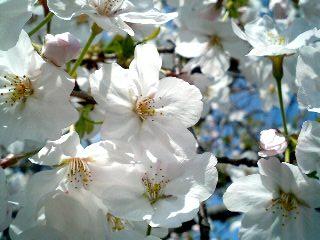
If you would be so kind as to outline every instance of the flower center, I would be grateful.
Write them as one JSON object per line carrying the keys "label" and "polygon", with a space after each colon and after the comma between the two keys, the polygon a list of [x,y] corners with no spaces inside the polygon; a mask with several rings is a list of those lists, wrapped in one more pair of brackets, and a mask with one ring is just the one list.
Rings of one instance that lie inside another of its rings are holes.
{"label": "flower center", "polygon": [[14,106],[15,103],[22,102],[22,103],[26,102],[27,98],[33,94],[34,92],[30,79],[31,78],[25,77],[27,76],[20,77],[16,75],[12,74],[11,74],[6,75],[2,76],[4,77],[0,77],[0,81],[5,83],[4,84],[0,86],[0,105],[5,104],[10,106]]}
{"label": "flower center", "polygon": [[270,31],[270,32],[267,33],[268,39],[268,41],[275,45],[285,45],[286,41],[285,37],[278,34]]}
{"label": "flower center", "polygon": [[165,179],[165,176],[161,174],[162,169],[159,169],[159,172],[156,172],[153,177],[149,177],[148,173],[145,173],[141,179],[146,191],[145,191],[144,195],[149,201],[152,204],[156,203],[158,200],[165,199],[173,196],[171,195],[165,195],[164,193],[164,189],[166,186],[170,181],[171,180]]}
{"label": "flower center", "polygon": [[120,231],[125,229],[125,221],[123,219],[116,217],[109,213],[107,215],[107,220],[109,224],[109,225],[113,232],[115,232]]}
{"label": "flower center", "polygon": [[64,159],[60,165],[58,166],[67,166],[68,168],[67,179],[70,184],[74,185],[75,188],[85,187],[84,188],[88,187],[88,184],[92,181],[91,176],[91,172],[89,168],[88,163],[93,162],[93,160],[89,158],[78,158],[74,157],[76,158],[70,158]]}
{"label": "flower center", "polygon": [[155,116],[156,112],[154,104],[154,99],[150,97],[147,97],[140,100],[137,100],[136,105],[135,111],[139,116],[142,120],[146,120],[147,117],[151,116]]}
{"label": "flower center", "polygon": [[79,25],[83,24],[87,24],[89,20],[89,18],[86,14],[82,14],[78,16],[74,19],[76,19],[76,23]]}
{"label": "flower center", "polygon": [[274,84],[270,84],[268,87],[269,92],[272,94],[276,93],[276,88]]}
{"label": "flower center", "polygon": [[102,1],[98,0],[92,0],[91,3],[92,6],[97,10],[98,14],[105,16],[109,16],[116,12],[121,6],[124,1],[125,0],[106,0]]}
{"label": "flower center", "polygon": [[210,40],[210,44],[213,46],[222,46],[221,43],[221,38],[219,36],[215,35],[213,36],[212,36]]}
{"label": "flower center", "polygon": [[[280,191],[280,195],[278,198],[274,199],[272,199],[271,206],[267,208],[266,209],[267,212],[269,210],[275,207],[277,210],[281,210],[282,212],[282,217],[287,218],[288,218],[291,213],[295,214],[293,217],[295,220],[297,215],[300,213],[298,207],[301,203],[300,202],[295,196],[295,195],[291,193],[287,193]],[[272,211],[272,213],[276,213],[274,209]],[[284,224],[285,223],[281,224],[284,225]]]}

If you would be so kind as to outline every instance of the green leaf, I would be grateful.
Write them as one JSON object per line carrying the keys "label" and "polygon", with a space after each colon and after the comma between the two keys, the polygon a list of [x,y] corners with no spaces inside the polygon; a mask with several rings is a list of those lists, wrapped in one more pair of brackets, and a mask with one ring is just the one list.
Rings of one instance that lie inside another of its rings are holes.
{"label": "green leaf", "polygon": [[83,138],[86,134],[90,134],[94,129],[94,125],[98,124],[102,124],[102,122],[96,122],[90,119],[90,114],[93,109],[94,109],[94,105],[91,105],[89,104],[80,109],[80,117],[78,121],[75,125],[75,129],[77,133],[78,133],[80,138]]}
{"label": "green leaf", "polygon": [[317,175],[317,171],[313,171],[307,174],[307,176],[311,178],[319,180],[319,177]]}

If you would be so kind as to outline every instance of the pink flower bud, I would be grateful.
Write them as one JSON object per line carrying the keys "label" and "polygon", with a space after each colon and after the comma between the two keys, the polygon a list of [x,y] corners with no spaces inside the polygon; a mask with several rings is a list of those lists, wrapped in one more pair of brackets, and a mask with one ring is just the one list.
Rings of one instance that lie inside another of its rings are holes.
{"label": "pink flower bud", "polygon": [[69,61],[76,58],[79,53],[80,49],[81,48],[80,43],[73,35],[68,32],[60,34],[55,35],[47,34],[45,37],[45,43],[42,52],[42,56],[49,60],[50,61],[54,64],[58,66],[62,66]]}
{"label": "pink flower bud", "polygon": [[286,150],[287,146],[287,142],[285,137],[278,130],[274,129],[268,129],[270,130],[265,130],[261,131],[260,136],[260,145],[261,151],[257,154],[262,157],[267,157],[272,156],[283,153]]}

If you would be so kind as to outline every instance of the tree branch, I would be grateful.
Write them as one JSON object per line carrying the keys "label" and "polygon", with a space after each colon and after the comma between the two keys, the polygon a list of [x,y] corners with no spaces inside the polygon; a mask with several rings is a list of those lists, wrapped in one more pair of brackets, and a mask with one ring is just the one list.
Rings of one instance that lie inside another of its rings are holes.
{"label": "tree branch", "polygon": [[80,99],[85,101],[86,103],[91,104],[95,104],[97,103],[92,96],[91,96],[85,92],[83,91],[74,91],[76,90],[72,91],[71,96],[76,97]]}
{"label": "tree branch", "polygon": [[30,152],[18,154],[8,154],[5,158],[1,159],[0,160],[0,167],[4,169],[12,166],[16,164],[21,160],[27,159],[28,158],[36,154],[41,150],[39,149],[35,150]]}
{"label": "tree branch", "polygon": [[239,159],[232,159],[225,157],[217,157],[218,163],[221,164],[230,164],[236,166],[244,165],[248,167],[257,167],[258,165],[257,166],[258,161],[257,160],[245,159],[247,158]]}
{"label": "tree branch", "polygon": [[200,240],[209,240],[210,238],[210,224],[208,218],[206,205],[203,201],[200,205],[199,211],[198,214],[200,229]]}

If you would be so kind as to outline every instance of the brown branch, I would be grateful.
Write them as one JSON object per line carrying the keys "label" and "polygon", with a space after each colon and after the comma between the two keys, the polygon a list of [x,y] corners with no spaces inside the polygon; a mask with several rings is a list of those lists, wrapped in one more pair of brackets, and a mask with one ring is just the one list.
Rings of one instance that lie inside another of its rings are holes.
{"label": "brown branch", "polygon": [[208,218],[207,210],[206,205],[203,201],[200,205],[199,211],[198,214],[200,229],[200,240],[209,240],[210,238],[210,224]]}
{"label": "brown branch", "polygon": [[208,215],[211,219],[212,220],[226,221],[227,220],[232,217],[238,216],[240,213],[228,211],[228,210],[222,203],[221,205],[217,205],[210,207],[207,209]]}
{"label": "brown branch", "polygon": [[169,53],[174,53],[175,52],[175,48],[173,47],[171,48],[158,48],[158,52],[161,54],[162,52],[162,54]]}
{"label": "brown branch", "polygon": [[248,167],[257,167],[258,165],[257,166],[258,161],[257,160],[245,159],[247,158],[239,159],[232,159],[225,157],[217,157],[218,163],[221,164],[230,164],[236,166],[244,165]]}
{"label": "brown branch", "polygon": [[39,149],[35,150],[30,152],[18,154],[9,154],[5,157],[2,159],[0,159],[0,167],[4,169],[12,166],[16,164],[21,160],[27,159],[28,158],[36,154],[41,150]]}
{"label": "brown branch", "polygon": [[72,91],[71,96],[76,97],[82,100],[88,104],[95,104],[97,103],[92,96],[91,96],[87,93],[83,91]]}

